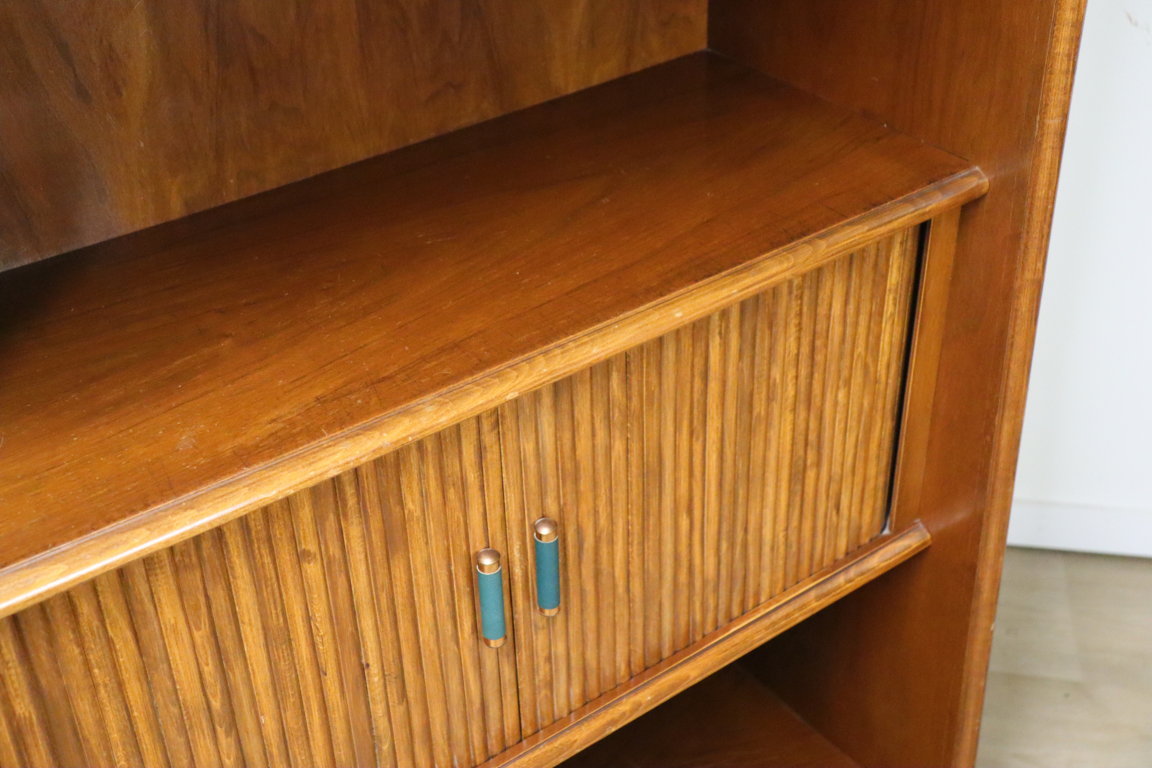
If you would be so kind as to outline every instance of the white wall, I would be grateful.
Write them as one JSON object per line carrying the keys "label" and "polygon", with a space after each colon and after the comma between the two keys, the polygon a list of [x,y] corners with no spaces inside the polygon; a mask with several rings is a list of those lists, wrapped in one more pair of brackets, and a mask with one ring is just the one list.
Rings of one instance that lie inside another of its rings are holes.
{"label": "white wall", "polygon": [[1088,0],[1086,25],[1076,75],[1054,220],[1009,538],[1010,544],[1152,556],[1152,0]]}

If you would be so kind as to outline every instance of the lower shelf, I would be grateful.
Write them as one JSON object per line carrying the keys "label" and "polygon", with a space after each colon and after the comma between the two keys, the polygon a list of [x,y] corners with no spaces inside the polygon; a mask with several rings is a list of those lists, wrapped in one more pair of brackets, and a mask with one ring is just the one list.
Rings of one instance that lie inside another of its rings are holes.
{"label": "lower shelf", "polygon": [[801,719],[757,679],[736,663],[711,676],[561,765],[565,768],[737,768],[780,766],[792,768],[854,768],[857,764]]}

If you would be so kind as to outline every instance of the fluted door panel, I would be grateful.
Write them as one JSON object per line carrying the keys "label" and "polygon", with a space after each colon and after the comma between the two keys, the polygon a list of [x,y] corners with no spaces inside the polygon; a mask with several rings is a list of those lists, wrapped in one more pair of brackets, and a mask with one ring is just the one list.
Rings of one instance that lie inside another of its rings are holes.
{"label": "fluted door panel", "polygon": [[0,743],[0,761],[5,765],[70,766],[120,765],[175,766],[473,766],[519,740],[521,734],[512,645],[495,651],[479,642],[471,554],[484,546],[503,546],[501,479],[494,417],[487,416],[456,427],[88,583],[0,621]]}
{"label": "fluted door panel", "polygon": [[[524,732],[531,734],[850,553],[882,532],[885,525],[918,245],[916,231],[910,229],[503,406],[499,410],[510,540]],[[531,522],[542,514],[558,519],[561,545],[561,607],[554,618],[533,610]]]}

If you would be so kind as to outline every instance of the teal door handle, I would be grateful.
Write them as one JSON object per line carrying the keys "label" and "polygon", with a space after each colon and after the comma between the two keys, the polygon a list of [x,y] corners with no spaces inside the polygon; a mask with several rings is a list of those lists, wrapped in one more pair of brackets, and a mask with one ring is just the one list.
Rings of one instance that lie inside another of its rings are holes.
{"label": "teal door handle", "polygon": [[481,633],[483,641],[488,647],[497,648],[504,644],[506,636],[505,614],[503,588],[503,574],[500,554],[496,549],[484,548],[476,554],[475,561],[478,596],[481,618]]}
{"label": "teal door handle", "polygon": [[535,521],[534,529],[536,577],[536,586],[538,609],[544,616],[553,616],[558,613],[560,601],[558,522],[552,518],[544,517]]}

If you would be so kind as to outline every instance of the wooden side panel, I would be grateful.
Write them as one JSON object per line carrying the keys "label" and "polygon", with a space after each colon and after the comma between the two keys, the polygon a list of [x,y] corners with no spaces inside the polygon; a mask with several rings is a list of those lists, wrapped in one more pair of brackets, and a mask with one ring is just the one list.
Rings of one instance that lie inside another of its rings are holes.
{"label": "wooden side panel", "polygon": [[228,766],[472,766],[521,739],[512,642],[501,650],[487,649],[478,639],[473,592],[472,552],[487,545],[503,547],[501,526],[487,523],[504,515],[498,497],[484,494],[487,479],[500,483],[499,457],[473,420],[111,573],[0,621],[0,720],[5,736],[0,762],[7,766],[173,765]]}
{"label": "wooden side panel", "polygon": [[704,48],[706,0],[562,0],[546,3],[482,0],[442,3],[419,0],[336,0],[278,3],[145,0],[129,4],[94,0],[11,0],[0,4],[0,254],[0,269],[39,259],[231,201],[590,86]]}
{"label": "wooden side panel", "polygon": [[[917,230],[907,230],[499,408],[505,469],[508,522],[513,568],[524,732],[532,734],[723,626],[868,542],[884,529],[917,250]],[[531,522],[546,514],[560,522],[562,550],[562,605],[556,618],[535,611]]]}
{"label": "wooden side panel", "polygon": [[820,96],[878,117],[895,129],[968,158],[989,174],[988,196],[963,210],[948,285],[924,312],[939,316],[931,395],[911,417],[926,434],[919,457],[910,457],[922,479],[902,514],[922,520],[934,536],[927,557],[856,594],[778,645],[772,686],[807,719],[865,766],[973,764],[1043,267],[1084,0],[975,0],[965,3],[919,0],[714,0],[710,5],[710,47]]}

